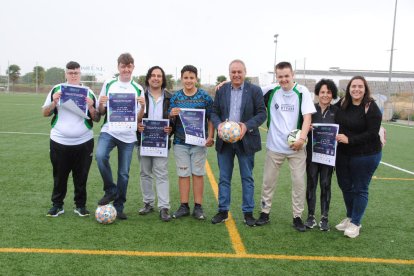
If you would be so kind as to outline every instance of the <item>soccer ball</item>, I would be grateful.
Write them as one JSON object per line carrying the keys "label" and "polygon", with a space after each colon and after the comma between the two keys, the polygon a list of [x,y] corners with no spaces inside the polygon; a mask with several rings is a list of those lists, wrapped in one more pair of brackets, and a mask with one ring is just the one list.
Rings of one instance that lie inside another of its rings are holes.
{"label": "soccer ball", "polygon": [[116,218],[117,214],[117,212],[116,210],[112,204],[110,204],[106,205],[98,206],[95,213],[95,217],[98,222],[102,224],[110,224],[114,222]]}
{"label": "soccer ball", "polygon": [[[301,130],[299,129],[295,129],[290,132],[287,137],[287,142],[289,146],[290,146],[296,142],[300,137],[301,133]],[[304,143],[305,146],[307,143],[307,138]]]}
{"label": "soccer ball", "polygon": [[230,143],[234,143],[240,140],[241,130],[240,126],[238,123],[230,121],[226,121],[222,127],[221,130],[221,136],[220,138],[225,142]]}

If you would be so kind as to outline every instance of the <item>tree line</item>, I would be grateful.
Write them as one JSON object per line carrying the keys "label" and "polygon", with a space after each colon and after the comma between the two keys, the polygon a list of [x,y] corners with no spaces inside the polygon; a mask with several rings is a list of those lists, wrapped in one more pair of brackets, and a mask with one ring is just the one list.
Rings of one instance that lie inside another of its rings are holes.
{"label": "tree line", "polygon": [[[40,86],[44,84],[47,85],[53,85],[65,82],[65,70],[61,68],[56,67],[52,67],[47,69],[41,66],[35,66],[32,71],[25,74],[21,77],[21,68],[17,64],[13,64],[8,67],[6,73],[6,77],[9,76],[10,84],[13,86],[18,83],[25,84],[36,84]],[[180,80],[174,81],[173,76],[174,75],[168,74],[166,75],[167,85],[167,89],[172,90],[174,86],[180,86]],[[96,77],[92,75],[82,75],[81,81],[92,82],[96,82]],[[136,82],[145,87],[145,75],[140,75],[133,78]],[[217,77],[216,84],[226,81],[226,77],[222,75]],[[199,84],[201,81],[199,79]],[[117,75],[113,76],[116,77]]]}

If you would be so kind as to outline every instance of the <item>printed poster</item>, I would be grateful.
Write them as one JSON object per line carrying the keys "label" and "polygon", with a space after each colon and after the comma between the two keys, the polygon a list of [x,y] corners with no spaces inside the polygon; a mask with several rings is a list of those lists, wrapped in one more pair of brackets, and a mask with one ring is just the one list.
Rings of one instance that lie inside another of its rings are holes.
{"label": "printed poster", "polygon": [[313,128],[312,133],[312,162],[320,163],[331,166],[335,166],[336,154],[337,144],[336,137],[338,134],[339,128],[339,124],[321,124],[315,123],[317,124],[312,124]]}
{"label": "printed poster", "polygon": [[108,115],[107,117],[109,129],[111,131],[116,131],[120,132],[131,131],[131,130],[136,131],[137,129],[137,107],[136,94],[132,92],[130,93],[126,92],[120,93],[108,92],[108,98],[107,109]]}
{"label": "printed poster", "polygon": [[88,106],[87,105],[86,99],[88,95],[88,88],[86,87],[66,84],[61,86],[61,91],[62,93],[59,101],[59,105],[64,108],[84,118],[89,119],[87,115]]}
{"label": "printed poster", "polygon": [[205,146],[206,139],[205,134],[205,109],[191,109],[181,108],[181,112],[179,114],[185,133],[185,143],[198,146]]}
{"label": "printed poster", "polygon": [[154,120],[143,118],[142,122],[145,126],[144,130],[141,134],[141,139],[140,156],[168,157],[168,134],[164,130],[164,128],[169,126],[169,120],[165,119],[158,120]]}

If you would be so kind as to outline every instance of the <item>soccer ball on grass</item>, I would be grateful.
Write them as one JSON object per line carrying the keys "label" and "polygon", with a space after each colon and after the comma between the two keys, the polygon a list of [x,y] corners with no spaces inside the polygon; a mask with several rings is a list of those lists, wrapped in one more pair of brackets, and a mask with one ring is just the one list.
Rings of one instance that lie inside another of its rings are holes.
{"label": "soccer ball on grass", "polygon": [[110,224],[114,222],[116,218],[117,214],[117,212],[113,205],[111,204],[107,204],[109,205],[102,205],[97,208],[95,213],[95,217],[98,222],[102,224]]}

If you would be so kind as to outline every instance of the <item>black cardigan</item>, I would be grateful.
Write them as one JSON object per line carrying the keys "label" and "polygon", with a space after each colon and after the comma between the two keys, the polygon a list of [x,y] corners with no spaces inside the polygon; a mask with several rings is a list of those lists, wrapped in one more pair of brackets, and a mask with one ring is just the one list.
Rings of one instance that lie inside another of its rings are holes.
{"label": "black cardigan", "polygon": [[335,122],[339,125],[339,133],[344,134],[348,137],[349,143],[347,144],[339,143],[337,151],[341,154],[352,156],[362,156],[375,154],[381,151],[382,148],[379,135],[379,130],[381,125],[382,117],[381,111],[375,102],[371,101],[367,112],[365,112],[365,106],[361,104],[357,106],[350,103],[346,109],[342,109],[340,105],[341,101],[336,104],[339,108],[336,114]]}

